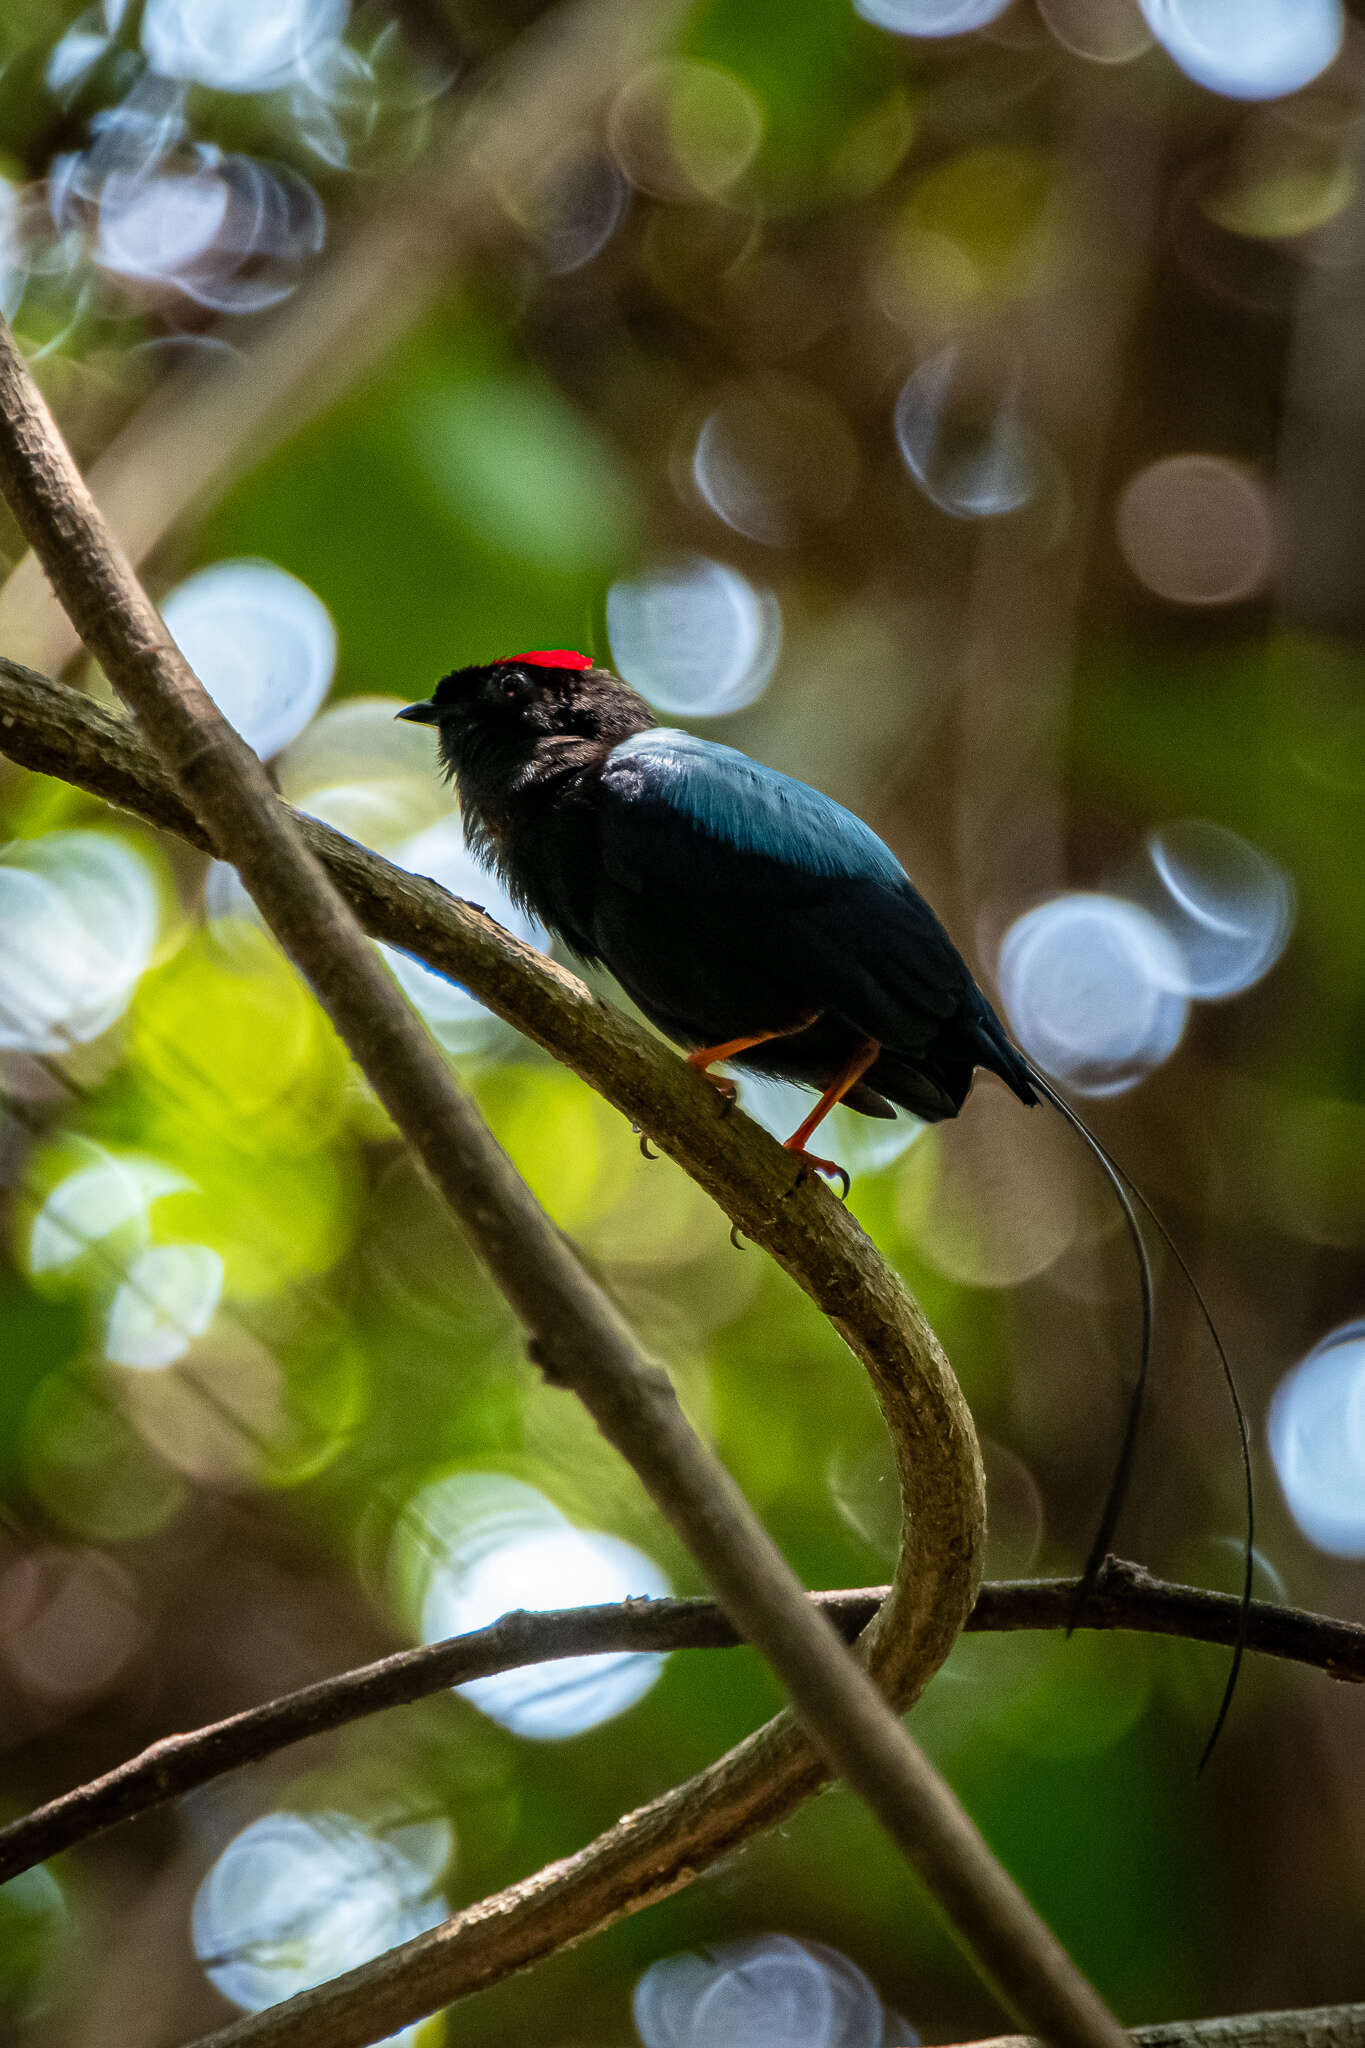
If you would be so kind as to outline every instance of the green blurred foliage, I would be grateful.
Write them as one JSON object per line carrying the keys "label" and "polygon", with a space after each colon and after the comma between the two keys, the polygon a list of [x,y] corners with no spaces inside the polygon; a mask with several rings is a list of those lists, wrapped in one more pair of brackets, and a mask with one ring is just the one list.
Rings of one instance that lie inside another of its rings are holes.
{"label": "green blurred foliage", "polygon": [[589,638],[603,582],[632,566],[640,540],[632,490],[608,448],[533,369],[510,358],[496,324],[471,304],[413,340],[357,400],[285,446],[246,480],[208,520],[201,544],[209,555],[261,554],[291,570],[322,595],[338,624],[345,681],[354,689],[424,695],[460,650],[568,644]]}
{"label": "green blurred foliage", "polygon": [[[1153,827],[1193,815],[1242,833],[1293,878],[1299,920],[1284,962],[1238,1002],[1199,1008],[1169,1066],[1092,1114],[1194,1259],[1236,1356],[1256,1438],[1265,1560],[1296,1602],[1355,1613],[1361,1566],[1317,1553],[1285,1512],[1264,1453],[1265,1413],[1283,1373],[1360,1306],[1365,1068],[1365,581],[1315,575],[1351,505],[1318,442],[1359,438],[1332,378],[1289,369],[1295,322],[1341,282],[1313,235],[1361,206],[1351,176],[1277,170],[1292,115],[1202,95],[1153,53],[1112,71],[1065,53],[1023,0],[990,33],[944,44],[893,37],[826,0],[717,0],[695,9],[674,54],[724,80],[725,105],[690,71],[663,93],[666,192],[639,171],[620,223],[589,262],[558,270],[517,227],[535,208],[519,193],[475,260],[428,254],[444,283],[434,310],[325,410],[245,451],[148,566],[156,593],[222,557],[263,556],[311,586],[339,633],[334,698],[422,695],[452,665],[540,644],[606,651],[605,592],[663,554],[708,553],[778,599],[783,649],[765,694],[705,730],[819,782],[875,822],[934,898],[986,980],[1008,919],[1055,889],[1122,887]],[[524,1360],[512,1320],[297,979],[256,924],[206,914],[204,864],[55,783],[0,766],[0,834],[23,842],[98,824],[148,862],[160,920],[149,967],[106,1030],[33,1058],[2,1051],[5,1260],[0,1265],[0,1709],[7,1807],[17,1811],[155,1739],[411,1640],[419,1594],[394,1564],[408,1504],[451,1474],[501,1475],[654,1560],[682,1592],[698,1573],[583,1415]],[[1307,1678],[1247,1685],[1210,1773],[1192,1775],[1223,1672],[1211,1653],[1125,1637],[965,1638],[912,1717],[988,1837],[1127,2021],[1350,1996],[1363,1927],[1349,1829],[1361,1792],[1358,1702]],[[43,2027],[92,2025],[111,1960],[167,1981],[167,2040],[223,2019],[183,1952],[193,1890],[236,1830],[269,1811],[347,1812],[378,1831],[445,1817],[456,1847],[439,1883],[454,1906],[525,1877],[740,1739],[780,1702],[755,1657],[681,1653],[622,1718],[558,1744],[527,1741],[452,1696],[357,1725],[0,1892],[0,2001]],[[877,1583],[895,1557],[883,1432],[861,1370],[796,1289],[575,1078],[493,1026],[453,1064],[529,1186],[602,1276],[809,1585]],[[994,1502],[991,1558],[1018,1572],[1074,1569],[1103,1497],[1136,1340],[1132,1272],[1081,1159],[983,1085],[960,1121],[857,1173],[851,1207],[926,1307],[987,1436],[1022,1478]],[[685,1944],[781,1929],[842,1947],[930,2040],[998,2031],[999,2017],[892,1851],[852,1799],[835,1791],[693,1887],[450,2021],[488,2043],[629,2041],[629,1987],[651,1960]],[[252,346],[253,326],[86,266],[76,305],[53,270],[16,314],[69,432],[91,454],[160,395],[167,336]],[[1236,1447],[1206,1343],[1176,1286],[1162,1282],[1160,1388],[1121,1546],[1171,1571],[1238,1532]],[[1228,602],[1174,603],[1138,575],[1116,540],[1115,503],[1143,466],[1188,449],[1253,464],[1275,515],[1276,570]],[[1010,517],[966,519],[914,484],[891,431],[897,391],[950,348],[973,398],[1004,388],[1050,450],[1046,487]],[[72,8],[21,0],[0,23],[0,167],[15,186],[42,179],[115,87],[116,51],[64,109],[37,82]],[[283,130],[280,104],[196,94],[196,133],[303,165],[340,240],[401,188],[402,162],[334,176]],[[693,466],[700,423],[735,393],[800,425],[746,447],[746,484],[788,491],[780,542],[716,511]],[[94,1646],[76,1677],[34,1620],[33,1558],[114,1560],[137,1611],[124,1639],[97,1601],[54,1626]],[[496,29],[439,0],[402,17],[458,73]],[[120,1316],[172,1357],[157,1365],[114,1356]],[[1340,112],[1327,88],[1297,108],[1319,130]]]}

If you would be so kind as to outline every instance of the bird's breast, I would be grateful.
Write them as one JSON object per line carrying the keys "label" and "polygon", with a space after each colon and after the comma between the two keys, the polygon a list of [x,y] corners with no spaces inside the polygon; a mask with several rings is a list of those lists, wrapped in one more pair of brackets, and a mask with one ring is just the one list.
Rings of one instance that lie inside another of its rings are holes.
{"label": "bird's breast", "polygon": [[570,788],[549,792],[523,792],[507,803],[486,803],[466,814],[466,831],[478,856],[497,871],[515,899],[583,956],[592,956],[591,936],[601,872],[600,832],[589,802]]}

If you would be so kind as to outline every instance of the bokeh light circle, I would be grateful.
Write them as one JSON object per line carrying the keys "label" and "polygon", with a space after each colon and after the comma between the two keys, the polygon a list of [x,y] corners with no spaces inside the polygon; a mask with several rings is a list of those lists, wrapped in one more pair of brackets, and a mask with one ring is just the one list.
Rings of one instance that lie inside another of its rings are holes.
{"label": "bokeh light circle", "polygon": [[1339,0],[1198,0],[1139,0],[1145,20],[1170,57],[1192,81],[1226,97],[1250,100],[1272,99],[1300,90],[1329,66],[1341,48],[1346,20]]}
{"label": "bokeh light circle", "polygon": [[860,463],[859,447],[845,416],[829,395],[803,379],[772,372],[726,390],[699,428],[692,457],[692,476],[698,493],[709,508],[737,533],[772,547],[788,545],[839,515],[857,487]]}
{"label": "bokeh light circle", "polygon": [[582,151],[552,166],[527,195],[518,194],[508,205],[534,240],[544,266],[551,275],[564,275],[584,267],[603,249],[624,216],[630,200],[630,188],[614,160],[597,153]]}
{"label": "bokeh light circle", "polygon": [[78,92],[96,63],[105,55],[117,30],[124,6],[124,0],[96,0],[96,4],[87,7],[53,45],[44,70],[44,83],[48,91],[60,100],[67,101]]}
{"label": "bokeh light circle", "polygon": [[269,759],[302,731],[327,695],[335,669],[337,646],[335,629],[325,605],[304,583],[272,563],[254,559],[230,559],[209,566],[180,583],[161,604],[162,615],[173,638],[222,713],[263,760]]}
{"label": "bokeh light circle", "polygon": [[[119,1371],[117,1381],[124,1411],[139,1436],[166,1464],[195,1482],[217,1489],[249,1488],[289,1473],[294,1432],[281,1365],[263,1344],[220,1312],[204,1335],[195,1339],[163,1369],[148,1366]],[[149,1315],[146,1326],[155,1334],[157,1322]]]}
{"label": "bokeh light circle", "polygon": [[1084,1093],[1104,1095],[1130,1088],[1171,1055],[1180,1040],[1188,1017],[1188,999],[1180,992],[1185,971],[1179,948],[1152,913],[1120,897],[1079,891],[1052,899],[1019,917],[1006,933],[998,959],[1001,994],[1013,1032],[1024,1049],[1045,1071]]}
{"label": "bokeh light circle", "polygon": [[1275,520],[1269,494],[1262,480],[1244,466],[1225,458],[1203,454],[1180,454],[1149,464],[1128,481],[1118,499],[1115,518],[1117,542],[1131,573],[1155,595],[1175,604],[1213,606],[1246,601],[1263,589],[1271,577],[1276,553]]}
{"label": "bokeh light circle", "polygon": [[644,68],[620,89],[610,111],[607,128],[610,147],[625,176],[639,189],[658,198],[680,201],[701,197],[716,199],[739,182],[757,154],[763,134],[762,110],[752,91],[734,74],[718,66],[689,59],[666,59]]}
{"label": "bokeh light circle", "polygon": [[148,178],[134,174],[114,174],[103,184],[94,256],[100,266],[129,276],[174,280],[176,275],[211,248],[226,222],[230,201],[229,189],[219,176],[186,172]]}
{"label": "bokeh light circle", "polygon": [[7,320],[13,319],[23,301],[28,281],[28,261],[23,224],[23,203],[20,189],[8,179],[0,177],[0,314]]}
{"label": "bokeh light circle", "polygon": [[[526,944],[542,951],[549,947],[548,933],[511,897],[499,879],[476,861],[468,846],[459,817],[453,815],[437,822],[393,851],[394,864],[437,882],[453,896],[479,905],[491,918]],[[462,985],[393,947],[380,946],[394,974],[441,1044],[450,1052],[470,1051],[496,1029],[496,1019]]]}
{"label": "bokeh light circle", "polygon": [[[242,923],[228,947],[206,932],[191,938],[138,993],[131,1050],[139,1083],[158,1100],[157,1123],[205,1193],[194,1235],[221,1247],[220,1230],[258,1244],[261,1259],[247,1291],[262,1289],[266,1272],[299,1277],[316,1257],[326,1266],[338,1248],[335,1179],[338,1164],[325,1150],[343,1120],[349,1065],[327,1019],[301,977],[262,926]],[[257,1161],[251,1194],[251,1224],[235,1203],[244,1155]],[[321,1227],[321,1212],[333,1211],[333,1228]]]}
{"label": "bokeh light circle", "polygon": [[987,25],[1005,12],[1011,0],[854,0],[855,11],[865,19],[892,32],[909,36],[941,38],[967,34]]}
{"label": "bokeh light circle", "polygon": [[899,1480],[894,1451],[884,1435],[870,1445],[837,1442],[827,1460],[824,1474],[832,1506],[848,1529],[889,1567],[893,1566],[900,1547],[903,1522]]}
{"label": "bokeh light circle", "polygon": [[305,50],[287,95],[294,137],[331,169],[339,171],[379,171],[410,164],[430,133],[430,106],[449,82],[449,73],[443,66],[424,63],[413,69],[397,19],[391,19],[374,35],[367,52],[336,38],[325,37]]}
{"label": "bokeh light circle", "polygon": [[1166,895],[1158,916],[1180,952],[1182,967],[1179,991],[1204,1000],[1224,998],[1243,991],[1266,974],[1283,952],[1294,923],[1295,895],[1289,875],[1257,847],[1226,827],[1205,820],[1182,820],[1161,828],[1147,842],[1153,870]]}
{"label": "bokeh light circle", "polygon": [[1035,0],[1039,13],[1056,40],[1073,54],[1094,63],[1118,65],[1131,62],[1151,48],[1155,37],[1143,16],[1137,0]]}
{"label": "bokeh light circle", "polygon": [[104,1543],[135,1541],[150,1536],[170,1522],[188,1498],[184,1482],[146,1447],[100,1377],[74,1373],[49,1373],[39,1384],[25,1411],[23,1431],[23,1474],[28,1491],[57,1526],[89,1540]]}
{"label": "bokeh light circle", "polygon": [[139,75],[121,100],[100,109],[90,120],[90,145],[81,152],[59,152],[49,165],[48,206],[52,221],[61,229],[77,224],[76,201],[99,202],[105,183],[112,179],[149,180],[182,144],[186,134],[186,87],[149,72]]}
{"label": "bokeh light circle", "polygon": [[[439,1884],[452,1850],[452,1830],[443,1818],[376,1830],[346,1812],[280,1812],[255,1820],[229,1843],[197,1890],[190,1918],[194,1947],[208,1977],[225,1998],[246,2011],[257,2011],[327,1980],[429,1929],[446,1916]],[[408,2028],[391,2041],[411,2041],[417,2028]]]}
{"label": "bokeh light circle", "polygon": [[1268,1424],[1269,1443],[1276,1474],[1295,1522],[1314,1547],[1332,1556],[1355,1559],[1365,1558],[1365,1321],[1355,1321],[1331,1333],[1282,1379],[1271,1402]]}
{"label": "bokeh light circle", "polygon": [[355,696],[328,707],[280,754],[275,767],[281,793],[293,804],[361,842],[388,854],[454,812],[454,797],[435,772],[431,731],[396,718],[405,700],[396,696]]}
{"label": "bokeh light circle", "polygon": [[[429,1643],[482,1627],[515,1609],[537,1611],[669,1594],[669,1582],[656,1564],[632,1546],[609,1534],[577,1528],[537,1489],[500,1473],[456,1472],[427,1486],[409,1503],[396,1534],[395,1573],[415,1609],[421,1639]],[[548,1661],[472,1681],[457,1689],[491,1719],[520,1736],[561,1741],[624,1713],[655,1683],[665,1659],[658,1654],[619,1652]]]}
{"label": "bokeh light circle", "polygon": [[149,862],[130,842],[100,831],[71,830],[13,843],[0,852],[0,927],[5,934],[0,956],[0,1049],[52,1055],[100,1036],[125,1010],[156,946],[161,913],[161,888]]}
{"label": "bokeh light circle", "polygon": [[142,19],[142,45],[152,69],[163,76],[192,81],[224,93],[275,92],[297,81],[307,60],[341,35],[346,26],[349,0],[147,0]]}
{"label": "bokeh light circle", "polygon": [[136,1583],[122,1565],[98,1550],[43,1545],[20,1554],[0,1574],[0,1666],[29,1693],[50,1700],[71,1700],[96,1694],[110,1684],[137,1648],[146,1628],[143,1601]]}
{"label": "bokeh light circle", "polygon": [[211,145],[196,145],[154,173],[117,167],[101,178],[83,177],[86,197],[98,203],[92,257],[102,269],[144,287],[166,286],[211,310],[241,315],[270,308],[292,293],[302,264],[324,246],[325,220],[321,199],[308,181],[287,167],[270,166],[243,154],[225,154]]}
{"label": "bokeh light circle", "polygon": [[212,310],[241,314],[275,305],[293,290],[303,264],[320,250],[325,238],[325,208],[315,188],[293,168],[192,138],[187,122],[188,84],[142,69],[120,102],[100,108],[90,119],[87,147],[59,152],[49,164],[45,214],[59,236],[42,251],[35,266],[49,272],[64,269],[75,279],[87,256],[107,276],[124,280],[127,293],[140,307],[177,293]]}
{"label": "bokeh light circle", "polygon": [[919,365],[904,384],[896,403],[894,420],[897,443],[906,466],[923,491],[939,509],[957,518],[999,517],[1021,509],[1035,495],[1043,468],[1038,440],[1007,397],[985,411],[978,406],[964,407],[955,388],[958,376],[958,350],[949,346]]}
{"label": "bokeh light circle", "polygon": [[33,1219],[28,1244],[28,1270],[36,1277],[87,1265],[90,1252],[111,1237],[140,1251],[148,1240],[150,1205],[164,1195],[186,1191],[190,1184],[183,1174],[159,1160],[138,1154],[115,1154],[94,1147],[94,1156],[57,1180],[46,1195]]}
{"label": "bokeh light circle", "polygon": [[887,2012],[871,1981],[842,1953],[823,1944],[768,1933],[670,1956],[655,1963],[638,1980],[633,1997],[633,2020],[644,2048],[831,2048],[883,2048],[883,2043],[913,2043],[918,2037],[899,2016]]}
{"label": "bokeh light circle", "polygon": [[900,1224],[923,1258],[936,1270],[967,1286],[1011,1288],[1045,1271],[1061,1257],[1076,1237],[1081,1222],[1074,1182],[1056,1126],[1024,1131],[1017,1119],[999,1115],[997,1106],[981,1103],[953,1121],[932,1127],[896,1176],[896,1213]]}
{"label": "bokeh light circle", "polygon": [[690,717],[714,717],[737,711],[760,697],[775,668],[781,645],[781,611],[775,595],[754,586],[734,568],[710,558],[693,554],[654,564],[636,577],[616,581],[608,591],[606,611],[608,633],[616,671],[662,712]]}
{"label": "bokeh light circle", "polygon": [[133,1260],[114,1294],[106,1324],[105,1355],[113,1363],[147,1371],[175,1364],[210,1327],[223,1291],[224,1265],[222,1257],[208,1246],[170,1242],[148,1247]]}

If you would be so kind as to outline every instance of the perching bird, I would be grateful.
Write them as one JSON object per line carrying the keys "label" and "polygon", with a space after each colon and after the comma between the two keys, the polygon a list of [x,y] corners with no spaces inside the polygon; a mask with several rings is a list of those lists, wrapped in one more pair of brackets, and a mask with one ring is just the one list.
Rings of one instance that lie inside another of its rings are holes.
{"label": "perching bird", "polygon": [[[1014,1045],[942,925],[887,847],[861,820],[823,794],[726,746],[658,726],[642,697],[580,652],[537,650],[454,671],[399,717],[436,727],[443,764],[457,786],[466,835],[473,852],[500,875],[513,897],[587,961],[605,964],[644,1013],[727,1095],[735,1089],[710,1067],[729,1062],[813,1087],[819,1099],[785,1144],[802,1166],[848,1181],[841,1166],[807,1149],[817,1126],[839,1101],[869,1116],[893,1116],[895,1104],[932,1123],[958,1115],[979,1066],[997,1075],[1024,1105],[1044,1097],[1073,1125],[1105,1169],[1124,1212],[1142,1276],[1141,1360],[1119,1463],[1081,1585],[1078,1608],[1098,1579],[1113,1536],[1130,1469],[1150,1353],[1152,1287],[1149,1263],[1124,1176],[1080,1118]],[[1152,1219],[1203,1307],[1239,1418],[1247,1492],[1247,1540],[1242,1622],[1226,1691],[1204,1758],[1220,1732],[1239,1667],[1251,1588],[1252,1500],[1247,1430],[1224,1351],[1188,1268],[1156,1217]]]}
{"label": "perching bird", "polygon": [[820,1099],[785,1144],[802,1165],[843,1178],[841,1167],[806,1148],[817,1127],[838,1101],[869,1116],[890,1117],[897,1105],[932,1123],[959,1113],[979,1065],[998,1075],[1025,1105],[1038,1101],[1030,1071],[942,926],[890,851],[861,820],[819,792],[725,746],[657,725],[644,700],[613,675],[573,651],[549,649],[458,670],[399,716],[436,725],[443,762],[457,785],[466,832],[474,852],[496,869],[514,897],[586,960],[605,964],[640,1008],[702,1071],[729,1062],[813,1087]]}

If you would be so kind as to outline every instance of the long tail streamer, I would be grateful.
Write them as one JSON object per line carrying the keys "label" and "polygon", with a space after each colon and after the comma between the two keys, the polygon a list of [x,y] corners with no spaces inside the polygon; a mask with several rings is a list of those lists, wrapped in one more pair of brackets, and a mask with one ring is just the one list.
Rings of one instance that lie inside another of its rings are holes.
{"label": "long tail streamer", "polygon": [[1219,1708],[1197,1769],[1203,1773],[1224,1726],[1240,1674],[1251,1605],[1254,1567],[1254,1494],[1248,1422],[1228,1357],[1204,1295],[1183,1255],[1151,1203],[1067,1101],[1030,1062],[1029,1080],[1083,1140],[1105,1173],[1121,1207],[1138,1266],[1141,1297],[1140,1359],[1118,1459],[1096,1535],[1087,1559],[1073,1610],[1077,1617],[1097,1585],[1110,1551],[1130,1480],[1150,1372],[1154,1299],[1151,1263],[1134,1203],[1144,1212],[1183,1275],[1209,1333],[1232,1404],[1239,1434],[1246,1508],[1243,1585],[1232,1658]]}

